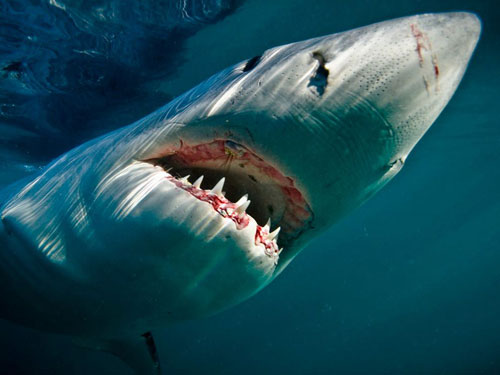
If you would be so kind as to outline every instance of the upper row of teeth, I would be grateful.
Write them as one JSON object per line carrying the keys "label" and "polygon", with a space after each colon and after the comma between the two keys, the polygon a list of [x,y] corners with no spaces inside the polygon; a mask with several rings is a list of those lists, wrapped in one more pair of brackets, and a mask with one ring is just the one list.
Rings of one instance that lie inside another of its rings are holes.
{"label": "upper row of teeth", "polygon": [[[251,202],[248,198],[248,194],[245,194],[235,203],[236,207],[235,211],[238,215],[242,215],[245,213]],[[281,228],[277,227],[274,231],[270,232],[271,222],[269,218],[267,222],[263,228],[269,234],[265,235],[265,239],[272,241],[273,240],[277,240],[277,238]],[[209,192],[220,197],[224,197],[223,187],[225,182],[225,177],[222,177],[217,183]],[[188,179],[189,179],[190,175],[188,175],[177,179],[184,184],[188,184],[200,189],[204,176],[202,175],[193,183],[191,184]]]}

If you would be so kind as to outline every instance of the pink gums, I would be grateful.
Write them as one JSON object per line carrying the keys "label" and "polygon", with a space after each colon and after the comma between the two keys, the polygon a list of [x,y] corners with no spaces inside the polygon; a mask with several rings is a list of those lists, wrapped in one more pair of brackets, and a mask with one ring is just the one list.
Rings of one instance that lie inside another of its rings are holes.
{"label": "pink gums", "polygon": [[[246,213],[240,214],[236,212],[237,205],[231,202],[224,197],[214,194],[209,191],[201,189],[189,184],[186,184],[170,175],[166,178],[180,188],[188,192],[196,198],[211,205],[215,211],[225,218],[231,219],[235,224],[237,229],[240,230],[248,226],[250,219]],[[269,233],[269,228],[257,225],[255,236],[255,244],[258,245],[262,244],[265,249],[265,253],[270,256],[279,254],[279,250],[275,241],[266,238]]]}
{"label": "pink gums", "polygon": [[[175,155],[176,159],[186,165],[195,165],[207,161],[236,162],[246,164],[250,164],[262,173],[272,179],[281,190],[286,200],[286,209],[284,213],[281,228],[283,232],[292,233],[302,229],[312,218],[312,213],[306,201],[301,193],[294,185],[293,179],[284,175],[277,169],[267,163],[261,158],[242,146],[230,141],[216,140],[210,143],[191,146],[181,141],[180,149],[172,150],[165,150],[162,155]],[[189,184],[185,184],[172,176],[167,177],[177,186],[187,191],[195,197],[210,204],[222,216],[230,219],[235,222],[237,229],[243,229],[249,224],[249,218],[247,214],[239,215],[235,212],[237,206],[225,198],[214,194],[209,191],[197,188]],[[255,240],[256,245],[262,244],[265,248],[268,255],[279,254],[276,242],[266,238],[269,233],[269,228],[257,225]]]}
{"label": "pink gums", "polygon": [[235,212],[237,206],[225,198],[212,193],[209,191],[201,189],[189,184],[185,184],[172,176],[170,175],[166,178],[178,187],[188,192],[196,198],[204,202],[211,204],[214,210],[224,217],[229,218],[235,222],[237,229],[244,229],[249,223],[249,217],[245,213],[240,215]]}
{"label": "pink gums", "polygon": [[286,232],[293,232],[295,228],[303,226],[305,222],[309,221],[312,215],[308,205],[300,191],[294,186],[294,182],[292,178],[284,176],[280,171],[266,162],[261,158],[242,146],[223,140],[216,140],[210,143],[191,146],[184,144],[181,140],[181,146],[178,150],[169,152],[169,154],[175,154],[177,158],[187,165],[192,165],[207,160],[211,161],[218,160],[222,163],[230,161],[250,164],[258,168],[260,172],[270,177],[280,188],[287,201],[287,209],[284,214],[282,229]]}

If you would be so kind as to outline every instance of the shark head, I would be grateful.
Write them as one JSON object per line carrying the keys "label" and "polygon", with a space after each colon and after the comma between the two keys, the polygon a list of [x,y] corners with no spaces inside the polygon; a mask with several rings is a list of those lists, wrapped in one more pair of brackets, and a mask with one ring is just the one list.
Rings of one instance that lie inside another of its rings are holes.
{"label": "shark head", "polygon": [[[408,154],[445,107],[460,82],[479,37],[481,26],[477,17],[469,13],[448,13],[416,16],[389,21],[346,32],[273,48],[214,77],[200,88],[204,93],[195,106],[182,110],[177,129],[169,129],[167,142],[159,141],[159,149],[142,159],[183,176],[189,175],[192,183],[203,175],[208,187],[213,187],[224,177],[226,194],[231,202],[238,202],[240,197],[247,194],[251,203],[246,212],[262,227],[270,220],[272,230],[280,227],[278,250],[283,246],[284,251],[274,258],[279,273],[308,241],[373,195],[401,169]],[[196,89],[187,96],[198,95]]]}
{"label": "shark head", "polygon": [[38,177],[22,188],[3,208],[2,216],[5,227],[23,244],[44,255],[47,263],[71,277],[67,292],[61,291],[61,298],[91,315],[93,302],[107,298],[109,315],[117,325],[127,324],[132,331],[160,325],[166,320],[176,320],[211,314],[248,298],[274,279],[312,238],[324,231],[349,212],[363,203],[399,172],[411,150],[441,112],[458,86],[477,42],[481,27],[479,19],[471,13],[447,13],[413,16],[274,48],[225,70],[136,123],[76,148],[55,161]]}

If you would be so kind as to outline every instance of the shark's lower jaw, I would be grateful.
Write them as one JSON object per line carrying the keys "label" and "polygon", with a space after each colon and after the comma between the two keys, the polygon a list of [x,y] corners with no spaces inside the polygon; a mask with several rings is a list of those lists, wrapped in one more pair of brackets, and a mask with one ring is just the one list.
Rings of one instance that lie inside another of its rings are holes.
{"label": "shark's lower jaw", "polygon": [[233,221],[238,230],[248,227],[249,220],[253,219],[258,223],[255,235],[255,245],[262,246],[267,255],[277,260],[283,249],[286,255],[286,250],[299,236],[311,226],[313,219],[313,213],[302,192],[297,188],[293,179],[284,175],[278,168],[268,163],[261,157],[244,146],[228,140],[216,140],[200,144],[191,144],[181,141],[179,147],[163,149],[159,156],[144,160],[167,171],[167,178],[171,183],[188,192],[195,198],[211,205],[216,212],[225,218]]}

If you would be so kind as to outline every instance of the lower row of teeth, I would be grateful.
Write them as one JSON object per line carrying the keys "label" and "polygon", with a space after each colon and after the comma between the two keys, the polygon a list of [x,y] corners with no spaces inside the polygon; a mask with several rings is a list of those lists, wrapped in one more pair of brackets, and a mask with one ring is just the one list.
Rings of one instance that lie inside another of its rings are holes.
{"label": "lower row of teeth", "polygon": [[[255,237],[255,244],[264,246],[265,254],[274,258],[276,263],[283,248],[279,249],[277,245],[277,240],[280,230],[280,226],[270,233],[271,223],[270,218],[263,227],[257,225],[257,229]],[[247,193],[234,203],[230,202],[225,204],[223,203],[219,204],[216,209],[218,213],[227,218],[233,219],[238,229],[242,229],[239,226],[246,216],[246,211],[251,202],[248,198]],[[176,179],[171,175],[169,175],[172,179],[181,182],[184,189],[193,187],[210,195],[225,199],[223,189],[225,178],[221,178],[217,184],[210,190],[205,190],[201,189],[201,184],[203,180],[203,175],[198,178],[194,183],[189,183],[189,175]]]}

